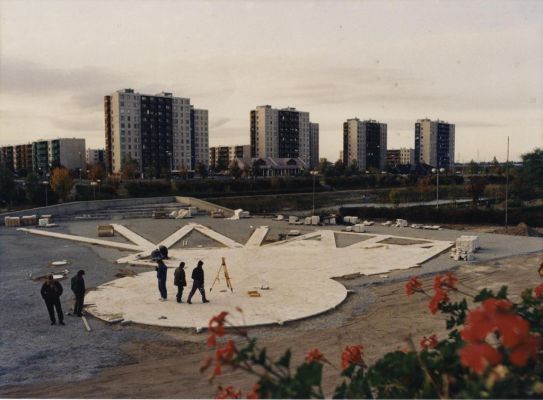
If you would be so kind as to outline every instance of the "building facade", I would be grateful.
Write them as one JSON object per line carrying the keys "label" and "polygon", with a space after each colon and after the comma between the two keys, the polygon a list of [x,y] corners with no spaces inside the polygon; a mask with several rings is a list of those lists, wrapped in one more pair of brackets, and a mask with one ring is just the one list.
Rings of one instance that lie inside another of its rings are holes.
{"label": "building facade", "polygon": [[384,170],[386,165],[387,147],[387,124],[372,120],[360,121],[357,117],[346,121],[343,125],[343,162],[347,167],[356,163],[358,169],[362,171],[372,169]]}
{"label": "building facade", "polygon": [[14,146],[13,160],[14,170],[18,172],[18,171],[22,171],[31,172],[32,170],[32,144],[23,144]]}
{"label": "building facade", "polygon": [[219,170],[224,170],[228,168],[232,162],[236,159],[245,159],[250,158],[250,145],[237,145],[233,146],[222,146],[210,147],[209,152],[209,166],[214,169]]}
{"label": "building facade", "polygon": [[129,158],[137,162],[139,172],[149,172],[158,177],[164,170],[194,169],[199,163],[207,165],[209,157],[209,144],[208,111],[193,108],[188,98],[174,97],[172,93],[164,92],[154,95],[139,94],[130,89],[122,89],[104,98],[105,132],[106,143],[105,156],[106,166],[109,172],[120,173],[123,161]]}
{"label": "building facade", "polygon": [[388,149],[386,153],[386,164],[390,166],[395,166],[400,165],[400,150],[398,149]]}
{"label": "building facade", "polygon": [[14,146],[2,146],[4,147],[0,147],[0,159],[1,165],[8,169],[12,171],[14,171]]}
{"label": "building facade", "polygon": [[387,164],[391,166],[404,165],[414,165],[414,159],[415,161],[414,153],[414,149],[406,148],[401,148],[399,149],[393,149],[387,150],[386,156]]}
{"label": "building facade", "polygon": [[309,149],[309,169],[316,169],[319,164],[319,123],[310,123]]}
{"label": "building facade", "polygon": [[440,168],[452,168],[454,164],[455,136],[455,125],[440,120],[432,121],[428,119],[420,119],[415,124],[415,144],[414,155],[416,164],[427,164],[433,167]]}
{"label": "building facade", "polygon": [[53,168],[62,166],[70,170],[82,170],[86,168],[86,160],[85,139],[81,138],[59,138],[51,140],[40,140],[32,143],[32,169],[38,174],[43,175],[50,172]]}
{"label": "building facade", "polygon": [[104,149],[87,149],[86,152],[86,163],[89,165],[93,165],[101,163],[104,164],[105,162],[105,158]]}
{"label": "building facade", "polygon": [[269,105],[255,107],[257,108],[250,111],[250,125],[251,157],[256,158],[301,158],[307,166],[310,160],[310,117],[309,112],[299,111],[293,108],[276,109]]}

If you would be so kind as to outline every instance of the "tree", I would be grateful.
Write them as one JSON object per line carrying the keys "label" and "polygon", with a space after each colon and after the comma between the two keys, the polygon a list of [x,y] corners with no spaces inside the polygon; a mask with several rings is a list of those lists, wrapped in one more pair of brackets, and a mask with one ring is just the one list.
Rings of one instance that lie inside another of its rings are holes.
{"label": "tree", "polygon": [[58,196],[62,201],[66,201],[74,184],[69,172],[66,168],[62,167],[57,167],[52,170],[51,179],[51,188]]}
{"label": "tree", "polygon": [[45,199],[44,200],[45,195],[44,190],[47,190],[49,188],[43,188],[42,182],[39,178],[35,173],[31,172],[27,176],[25,180],[26,196],[29,203],[36,205],[40,205],[44,203]]}
{"label": "tree", "polygon": [[242,173],[242,171],[237,162],[232,162],[232,163],[229,168],[230,175],[234,178],[237,179],[241,177]]}
{"label": "tree", "polygon": [[480,170],[480,167],[478,163],[477,163],[473,160],[471,160],[467,167],[467,174],[472,175],[478,174]]}
{"label": "tree", "polygon": [[130,154],[127,154],[123,159],[121,165],[121,174],[124,180],[125,179],[133,179],[137,177],[138,169],[139,171],[139,166],[138,161],[132,158]]}
{"label": "tree", "polygon": [[101,180],[102,181],[106,178],[107,174],[104,166],[102,163],[98,163],[90,166],[89,173],[89,178],[93,181]]}
{"label": "tree", "polygon": [[503,173],[503,169],[495,156],[494,157],[491,163],[491,171],[493,174],[502,175]]}
{"label": "tree", "polygon": [[543,186],[543,149],[537,147],[535,150],[529,153],[526,153],[521,156],[523,162],[522,175],[531,185],[536,186]]}
{"label": "tree", "polygon": [[389,201],[397,207],[398,207],[401,201],[400,196],[400,194],[398,190],[392,189],[389,193]]}
{"label": "tree", "polygon": [[188,168],[184,162],[183,162],[179,168],[179,172],[180,176],[184,179],[187,179],[189,174]]}
{"label": "tree", "polygon": [[15,184],[13,172],[7,168],[0,168],[0,206],[4,207],[10,203],[13,199],[15,195],[16,189],[16,184]]}
{"label": "tree", "polygon": [[327,174],[329,170],[329,163],[327,159],[326,158],[322,158],[319,163],[318,168],[319,173],[322,175],[327,175]]}
{"label": "tree", "polygon": [[486,178],[476,176],[472,176],[466,186],[466,191],[472,198],[473,205],[476,205],[479,199],[483,196],[487,183]]}
{"label": "tree", "polygon": [[202,178],[207,178],[207,177],[209,173],[208,167],[203,163],[201,162],[199,162],[196,167],[197,170],[199,174]]}

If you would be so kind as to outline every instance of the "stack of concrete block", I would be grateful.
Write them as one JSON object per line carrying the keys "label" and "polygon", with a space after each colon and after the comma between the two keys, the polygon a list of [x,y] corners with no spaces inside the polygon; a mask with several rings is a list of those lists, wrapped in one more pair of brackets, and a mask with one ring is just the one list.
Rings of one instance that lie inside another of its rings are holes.
{"label": "stack of concrete block", "polygon": [[189,206],[191,207],[188,207],[188,211],[189,211],[191,216],[193,216],[193,217],[198,215],[198,208],[193,206]]}
{"label": "stack of concrete block", "polygon": [[463,235],[456,239],[455,243],[455,247],[463,251],[471,252],[473,253],[480,249],[480,244],[478,236]]}
{"label": "stack of concrete block", "polygon": [[309,217],[311,218],[311,225],[319,225],[320,221],[320,216],[313,216]]}
{"label": "stack of concrete block", "polygon": [[7,216],[6,218],[5,216],[4,222],[6,227],[19,227],[21,224],[20,217],[11,217]]}
{"label": "stack of concrete block", "polygon": [[53,222],[53,220],[52,215],[48,214],[43,214],[45,215],[40,215],[40,219],[47,219],[47,223],[49,224]]}
{"label": "stack of concrete block", "polygon": [[311,225],[312,223],[312,218],[310,217],[306,217],[304,220],[304,225]]}
{"label": "stack of concrete block", "polygon": [[353,225],[358,223],[359,222],[359,218],[355,216],[345,216],[343,219],[346,224],[351,224]]}
{"label": "stack of concrete block", "polygon": [[293,224],[297,222],[299,218],[296,216],[289,216],[288,221],[289,224]]}
{"label": "stack of concrete block", "polygon": [[362,224],[356,224],[352,227],[352,231],[355,232],[360,233],[364,233],[365,231],[365,226]]}
{"label": "stack of concrete block", "polygon": [[40,218],[38,221],[38,225],[41,227],[46,227],[49,223],[47,218]]}
{"label": "stack of concrete block", "polygon": [[407,227],[408,225],[407,220],[403,219],[396,219],[395,227]]}
{"label": "stack of concrete block", "polygon": [[99,225],[97,228],[99,237],[110,237],[114,236],[114,227],[111,225]]}
{"label": "stack of concrete block", "polygon": [[474,258],[473,252],[462,250],[458,248],[454,247],[456,248],[451,249],[451,252],[450,257],[457,261],[463,260],[467,261],[471,261],[475,259]]}
{"label": "stack of concrete block", "polygon": [[28,215],[26,216],[22,216],[21,219],[21,225],[26,226],[30,226],[37,225],[37,216],[35,215]]}

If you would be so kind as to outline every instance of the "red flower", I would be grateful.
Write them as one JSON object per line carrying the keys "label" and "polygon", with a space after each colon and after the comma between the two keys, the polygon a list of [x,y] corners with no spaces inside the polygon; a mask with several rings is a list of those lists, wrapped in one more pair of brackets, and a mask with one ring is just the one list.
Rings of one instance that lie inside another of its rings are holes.
{"label": "red flower", "polygon": [[443,278],[441,275],[437,275],[434,279],[434,283],[433,288],[436,290],[438,290],[442,288],[443,286]]}
{"label": "red flower", "polygon": [[255,384],[252,389],[251,392],[248,393],[246,397],[248,399],[260,399],[260,396],[259,391],[260,385],[259,384]]}
{"label": "red flower", "polygon": [[525,366],[530,358],[537,360],[539,351],[541,345],[541,341],[540,337],[532,335],[527,335],[522,338],[521,343],[511,351],[509,355],[509,359],[512,364],[520,367]]}
{"label": "red flower", "polygon": [[420,346],[424,349],[434,348],[436,347],[438,343],[437,336],[434,334],[433,334],[428,338],[424,336],[422,340],[420,342]]}
{"label": "red flower", "polygon": [[212,334],[210,336],[209,334],[207,341],[207,345],[210,347],[215,347],[217,345],[216,340],[216,335]]}
{"label": "red flower", "polygon": [[[435,288],[435,293],[431,300],[429,304],[429,308],[433,315],[434,314],[439,310],[439,304],[442,302],[446,302],[449,300],[448,296],[444,290],[440,287],[436,287],[438,288]],[[438,278],[437,276],[436,279]]]}
{"label": "red flower", "polygon": [[315,348],[311,350],[310,350],[306,356],[305,358],[305,362],[308,363],[317,362],[321,362],[325,360],[325,356],[321,353],[319,349]]}
{"label": "red flower", "polygon": [[365,365],[363,359],[363,345],[354,345],[352,346],[346,346],[341,356],[341,365],[342,369],[346,369],[349,365],[353,364],[357,364],[363,366]]}
{"label": "red flower", "polygon": [[418,278],[419,277],[413,277],[406,283],[405,287],[406,293],[409,296],[415,293],[416,292],[421,292],[422,290],[422,284]]}
{"label": "red flower", "polygon": [[534,289],[534,294],[536,298],[541,298],[543,294],[543,283],[539,285]]}
{"label": "red flower", "polygon": [[210,319],[208,327],[209,331],[219,337],[223,336],[225,332],[224,327],[225,319],[228,314],[229,313],[224,311],[219,314],[220,315],[215,316]]}
{"label": "red flower", "polygon": [[458,278],[451,272],[447,272],[443,283],[447,288],[452,289],[456,289],[456,283],[458,282]]}
{"label": "red flower", "polygon": [[225,388],[219,387],[219,391],[217,394],[216,398],[219,399],[237,399],[241,398],[241,389],[236,392],[233,386],[229,386]]}
{"label": "red flower", "polygon": [[224,347],[216,349],[216,360],[221,362],[221,363],[225,362],[227,363],[231,362],[237,350],[236,349],[235,344],[233,340],[228,340]]}
{"label": "red flower", "polygon": [[488,365],[492,366],[498,364],[502,359],[502,355],[497,350],[486,343],[471,343],[460,350],[460,360],[463,365],[478,373],[482,373]]}

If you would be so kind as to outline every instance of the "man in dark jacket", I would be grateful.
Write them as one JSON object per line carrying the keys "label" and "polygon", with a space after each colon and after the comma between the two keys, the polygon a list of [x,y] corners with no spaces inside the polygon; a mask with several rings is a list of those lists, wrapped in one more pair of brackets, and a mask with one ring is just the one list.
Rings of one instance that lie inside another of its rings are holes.
{"label": "man in dark jacket", "polygon": [[192,272],[193,285],[188,298],[187,303],[192,305],[191,300],[196,290],[199,290],[201,294],[203,303],[208,303],[209,301],[207,300],[205,295],[204,280],[203,262],[200,260],[197,265],[197,266]]}
{"label": "man in dark jacket", "polygon": [[83,277],[85,273],[84,270],[79,270],[75,276],[71,280],[71,289],[75,296],[74,315],[81,317],[82,313],[83,306],[85,293],[85,283]]}
{"label": "man in dark jacket", "polygon": [[56,309],[60,325],[65,325],[63,321],[63,313],[60,301],[60,297],[63,293],[63,289],[60,283],[53,279],[53,274],[48,274],[46,282],[42,286],[41,291],[41,295],[45,302],[51,321],[51,326],[56,324],[54,309]]}
{"label": "man in dark jacket", "polygon": [[167,267],[163,261],[162,257],[159,251],[153,253],[153,259],[157,262],[156,273],[157,271],[158,288],[161,296],[160,301],[166,301],[167,297],[166,281],[167,275]]}
{"label": "man in dark jacket", "polygon": [[183,290],[186,285],[186,280],[184,268],[185,264],[185,262],[180,262],[179,267],[175,269],[174,276],[174,285],[178,286],[178,291],[176,296],[177,300],[178,303],[182,303],[181,297],[182,299]]}

